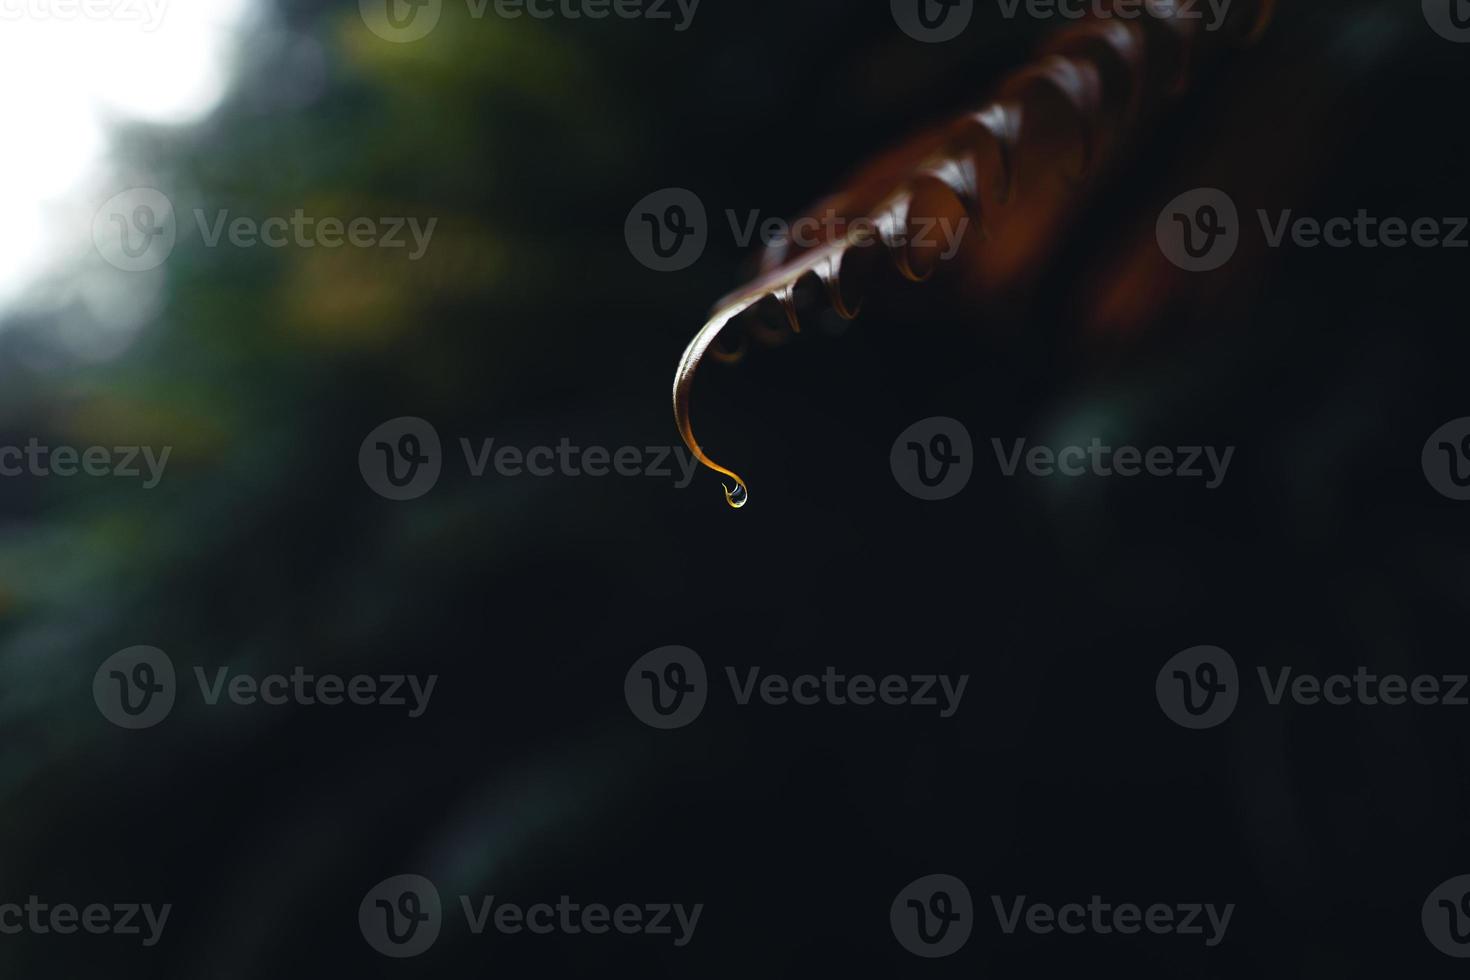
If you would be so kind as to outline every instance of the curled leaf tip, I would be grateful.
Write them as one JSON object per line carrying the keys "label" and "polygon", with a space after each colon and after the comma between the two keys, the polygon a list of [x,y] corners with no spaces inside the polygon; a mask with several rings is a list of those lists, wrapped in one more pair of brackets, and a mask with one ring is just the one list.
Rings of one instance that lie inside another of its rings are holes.
{"label": "curled leaf tip", "polygon": [[[935,274],[937,262],[952,258],[954,251],[935,257],[913,248],[916,239],[933,231],[955,202],[978,227],[978,237],[991,243],[986,255],[1036,255],[1040,248],[1000,228],[993,236],[986,206],[1007,204],[1018,197],[1018,171],[1024,135],[1033,129],[1045,133],[1048,116],[1057,115],[1072,120],[1076,166],[1057,168],[1067,184],[1081,188],[1120,138],[1132,132],[1145,110],[1161,105],[1186,86],[1200,46],[1210,38],[1180,19],[1168,21],[1169,32],[1151,32],[1136,24],[1100,19],[1061,31],[1038,59],[1000,84],[1000,100],[966,113],[880,156],[838,193],[815,205],[808,217],[839,215],[846,227],[799,251],[786,238],[768,246],[761,254],[756,278],[723,299],[683,353],[673,385],[674,418],[684,443],[698,462],[735,483],[721,483],[728,506],[738,510],[748,503],[748,486],[738,474],[710,458],[696,441],[691,422],[691,398],[696,371],[707,354],[723,364],[741,360],[750,339],[772,346],[802,332],[802,316],[819,306],[803,288],[814,275],[818,298],[824,293],[830,312],[843,321],[857,318],[875,271],[866,246],[881,245],[904,279],[922,283]],[[1240,0],[1236,16],[1246,40],[1254,40],[1268,24],[1279,0]],[[789,333],[767,323],[773,299],[784,312]],[[1016,270],[986,270],[990,282],[1017,278]],[[737,323],[725,345],[716,345],[728,325],[749,310],[753,315]],[[1041,213],[1059,215],[1064,199]],[[832,333],[828,317],[818,332]]]}
{"label": "curled leaf tip", "polygon": [[691,406],[694,376],[701,361],[723,329],[738,312],[748,306],[748,302],[727,307],[716,314],[690,343],[677,369],[673,390],[673,407],[675,419],[680,435],[688,449],[698,461],[708,468],[733,480],[735,487],[723,486],[727,504],[736,509],[742,508],[749,498],[745,480],[731,470],[717,463],[706,454],[695,438],[692,427]]}

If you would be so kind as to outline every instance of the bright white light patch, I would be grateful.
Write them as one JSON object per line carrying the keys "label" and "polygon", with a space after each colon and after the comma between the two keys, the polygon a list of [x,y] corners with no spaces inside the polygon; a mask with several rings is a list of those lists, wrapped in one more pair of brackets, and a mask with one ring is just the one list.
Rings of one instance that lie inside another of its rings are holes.
{"label": "bright white light patch", "polygon": [[109,128],[133,121],[167,125],[185,124],[203,117],[221,100],[229,80],[231,50],[250,0],[0,0],[0,121],[6,144],[0,155],[0,214],[5,216],[5,233],[0,235],[0,311],[40,274],[51,269],[62,256],[75,254],[79,229],[58,218],[75,213],[83,190],[99,181],[107,162]]}

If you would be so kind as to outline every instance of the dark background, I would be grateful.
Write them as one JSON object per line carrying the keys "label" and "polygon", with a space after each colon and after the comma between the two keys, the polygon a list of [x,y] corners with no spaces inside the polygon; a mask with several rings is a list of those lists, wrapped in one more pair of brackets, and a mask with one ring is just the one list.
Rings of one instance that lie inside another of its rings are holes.
{"label": "dark background", "polygon": [[[446,439],[496,437],[498,444],[677,445],[667,394],[677,357],[716,297],[742,280],[723,209],[790,215],[834,188],[868,154],[983,97],[1053,27],[980,6],[963,40],[924,46],[900,33],[883,2],[703,3],[689,32],[641,21],[457,22],[458,4],[427,42],[388,46],[363,30],[353,3],[281,3],[274,30],[243,39],[235,94],[201,127],[128,132],[126,150],[144,166],[241,212],[440,215],[429,260],[211,249],[185,238],[170,261],[168,306],[123,356],[98,366],[57,361],[44,322],[17,322],[0,337],[5,440],[124,440],[176,447],[159,489],[35,480],[4,482],[0,881],[6,901],[173,903],[159,948],[116,937],[15,936],[0,940],[6,975],[224,978],[274,976],[1047,976],[1082,970],[1151,977],[1452,975],[1459,967],[1426,942],[1418,913],[1434,886],[1468,870],[1465,707],[1268,707],[1254,670],[1463,673],[1467,510],[1431,489],[1418,462],[1429,433],[1469,411],[1463,250],[1257,249],[1123,334],[1090,329],[1089,298],[1170,197],[1210,181],[1253,209],[1413,217],[1467,215],[1463,97],[1470,51],[1430,32],[1416,3],[1286,3],[1264,41],[1203,73],[1078,204],[1078,220],[1001,315],[952,286],[889,284],[845,337],[802,341],[702,375],[695,422],[708,448],[751,480],[751,505],[733,512],[704,470],[685,491],[653,479],[469,479],[453,447],[441,483],[422,500],[395,504],[371,493],[356,468],[361,438],[389,417],[421,415]],[[100,661],[134,643],[162,647],[180,667],[439,674],[430,710],[204,707],[191,695],[156,729],[126,733],[103,720],[89,694]],[[971,674],[957,717],[919,709],[734,706],[720,682],[700,720],[674,733],[645,728],[622,701],[623,674],[639,655],[667,643],[695,648],[712,670]],[[1075,433],[1139,445],[1236,445],[1227,481],[1002,479],[988,440],[1055,441]],[[692,945],[646,936],[469,936],[454,908],[459,893],[517,901],[705,903]],[[1237,904],[1223,945],[1177,936],[1002,936],[989,895],[1049,901]],[[379,958],[357,931],[357,902],[380,879],[409,871],[433,878],[451,910],[437,946],[409,962]],[[1229,649],[1249,679],[1238,711],[1219,729],[1189,733],[1159,711],[1153,679],[1170,655],[1206,642]],[[622,239],[631,203],[665,185],[692,188],[716,217],[709,250],[689,271],[660,275],[637,264]],[[980,921],[966,949],[942,962],[912,958],[888,930],[888,903],[915,877],[957,874],[975,894]],[[923,504],[894,483],[887,456],[899,431],[933,414],[962,419],[977,442],[976,477],[958,498]],[[321,73],[307,98],[278,95],[305,53]]]}

